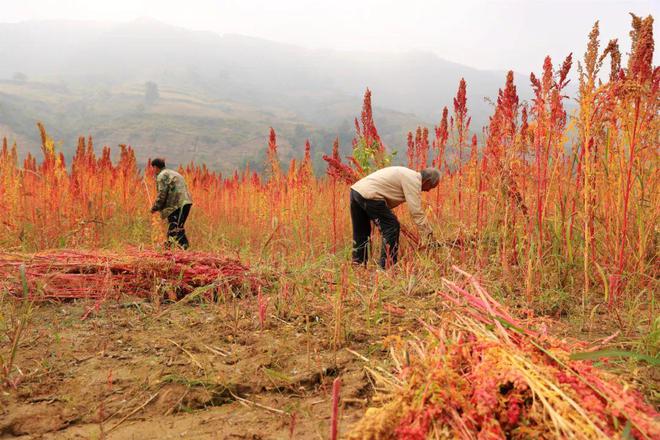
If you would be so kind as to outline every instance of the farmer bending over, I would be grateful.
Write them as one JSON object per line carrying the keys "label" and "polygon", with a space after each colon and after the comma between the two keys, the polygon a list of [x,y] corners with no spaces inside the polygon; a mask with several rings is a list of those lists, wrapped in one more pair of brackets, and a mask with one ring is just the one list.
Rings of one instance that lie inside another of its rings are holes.
{"label": "farmer bending over", "polygon": [[381,169],[361,179],[351,187],[350,206],[353,231],[353,262],[357,264],[366,264],[368,257],[368,248],[372,221],[379,227],[383,240],[380,261],[380,266],[384,268],[396,263],[397,259],[400,225],[392,209],[404,202],[408,203],[408,208],[421,233],[423,239],[432,241],[432,233],[421,205],[421,192],[431,190],[438,185],[440,175],[439,171],[433,168],[427,168],[419,172],[400,166],[393,166]]}
{"label": "farmer bending over", "polygon": [[151,161],[151,165],[155,168],[158,194],[155,202],[151,209],[152,213],[160,211],[162,219],[167,219],[168,225],[168,241],[165,246],[170,247],[172,242],[184,249],[189,248],[189,242],[186,236],[184,226],[190,211],[192,204],[192,200],[183,176],[177,172],[173,170],[165,168],[165,163],[163,159],[157,158]]}

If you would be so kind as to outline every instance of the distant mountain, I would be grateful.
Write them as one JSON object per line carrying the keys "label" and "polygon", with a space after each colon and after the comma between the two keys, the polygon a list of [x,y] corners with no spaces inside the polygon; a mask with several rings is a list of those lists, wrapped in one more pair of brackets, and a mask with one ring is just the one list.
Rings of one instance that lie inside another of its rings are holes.
{"label": "distant mountain", "polygon": [[[494,98],[505,80],[505,72],[482,71],[441,59],[430,53],[416,52],[395,54],[312,50],[250,37],[190,31],[147,19],[119,24],[59,21],[0,24],[0,78],[7,78],[0,85],[0,133],[36,142],[35,120],[43,120],[56,139],[63,141],[63,149],[70,155],[77,135],[92,134],[100,144],[128,143],[135,146],[141,158],[158,153],[184,162],[192,159],[207,162],[226,171],[249,160],[259,163],[269,125],[279,133],[285,158],[301,151],[306,137],[312,138],[318,156],[329,149],[334,136],[340,136],[347,149],[351,137],[353,118],[359,115],[362,95],[368,86],[373,92],[374,117],[386,143],[400,150],[404,148],[405,133],[422,123],[430,128],[438,122],[443,106],[451,106],[460,78],[464,76],[468,85],[468,107],[476,130],[486,123],[493,108],[483,98]],[[148,81],[156,83],[161,97],[152,103],[144,100],[144,84]],[[522,98],[529,96],[528,80],[517,78]]]}

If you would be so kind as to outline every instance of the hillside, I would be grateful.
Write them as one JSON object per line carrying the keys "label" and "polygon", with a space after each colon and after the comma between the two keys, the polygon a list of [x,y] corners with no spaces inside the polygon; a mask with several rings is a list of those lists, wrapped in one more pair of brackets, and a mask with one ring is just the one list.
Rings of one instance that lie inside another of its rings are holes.
{"label": "hillside", "polygon": [[[269,126],[277,127],[281,159],[288,162],[292,157],[299,157],[307,138],[311,139],[315,164],[321,167],[321,155],[329,150],[335,137],[339,136],[345,152],[349,149],[354,127],[348,116],[333,128],[326,128],[303,120],[294,113],[285,109],[247,104],[229,100],[214,99],[174,89],[161,89],[159,99],[152,104],[145,103],[143,85],[116,86],[94,91],[44,83],[1,81],[0,89],[0,134],[17,143],[23,152],[39,153],[40,146],[35,121],[42,121],[49,129],[68,159],[73,153],[78,135],[93,135],[96,145],[110,145],[129,144],[135,147],[140,163],[156,155],[170,158],[172,163],[203,162],[212,168],[227,172],[247,164],[256,170],[262,166]],[[414,127],[419,121],[412,115],[386,110],[378,111],[384,139],[390,145],[401,144],[400,140],[405,138],[406,127]],[[360,102],[356,99],[346,103],[339,102],[328,107],[328,113],[347,114],[353,109],[359,114]]]}
{"label": "hillside", "polygon": [[[0,133],[36,149],[38,135],[34,122],[41,119],[62,144],[65,154],[70,155],[79,135],[93,134],[98,144],[114,145],[125,142],[136,147],[139,160],[157,153],[185,162],[194,159],[226,171],[251,160],[259,164],[269,125],[277,129],[283,149],[283,160],[291,150],[301,151],[306,137],[311,138],[316,158],[328,150],[334,137],[339,136],[344,147],[348,149],[353,130],[353,118],[359,114],[362,94],[367,87],[373,90],[376,122],[387,145],[402,151],[406,133],[421,124],[431,127],[438,121],[443,106],[450,105],[461,76],[468,82],[468,105],[476,129],[486,123],[491,107],[483,98],[494,97],[504,81],[504,73],[481,71],[446,61],[427,53],[366,53],[311,50],[244,36],[194,32],[146,19],[120,24],[77,22],[30,22],[0,25],[0,32],[7,37],[0,40],[0,77],[7,80],[0,83]],[[161,98],[149,106],[144,101],[146,81],[156,82]],[[521,96],[526,97],[526,87],[521,87]]]}

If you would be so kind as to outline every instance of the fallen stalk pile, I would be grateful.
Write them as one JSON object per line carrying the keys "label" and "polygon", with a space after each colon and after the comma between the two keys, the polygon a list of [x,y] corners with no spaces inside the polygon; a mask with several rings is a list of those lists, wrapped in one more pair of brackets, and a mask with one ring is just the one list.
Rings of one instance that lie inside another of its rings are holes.
{"label": "fallen stalk pile", "polygon": [[585,343],[561,340],[526,329],[489,295],[474,277],[457,269],[465,278],[462,284],[443,279],[447,290],[439,294],[450,303],[450,311],[442,316],[439,325],[422,322],[430,335],[425,339],[415,339],[391,351],[396,370],[393,374],[381,368],[367,368],[386,404],[379,408],[370,408],[351,434],[350,439],[414,439],[443,438],[478,439],[569,438],[592,439],[623,438],[660,439],[660,420],[658,412],[644,401],[642,395],[612,375],[595,367],[591,361],[570,360],[571,352],[585,351]]}
{"label": "fallen stalk pile", "polygon": [[160,294],[172,297],[185,295],[200,287],[214,285],[219,289],[255,289],[259,282],[256,276],[250,273],[249,268],[238,261],[210,253],[174,251],[160,252],[149,250],[128,249],[120,253],[104,252],[87,252],[75,250],[61,250],[30,254],[18,254],[0,253],[0,290],[21,296],[23,291],[18,267],[24,265],[31,300],[98,299],[117,298],[121,295],[144,297]]}

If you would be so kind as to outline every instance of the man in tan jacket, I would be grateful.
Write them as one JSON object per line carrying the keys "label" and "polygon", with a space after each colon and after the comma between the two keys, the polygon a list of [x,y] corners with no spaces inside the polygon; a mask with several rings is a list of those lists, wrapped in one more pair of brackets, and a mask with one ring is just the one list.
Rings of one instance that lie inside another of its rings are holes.
{"label": "man in tan jacket", "polygon": [[381,250],[380,265],[383,269],[396,263],[397,259],[400,224],[392,209],[406,201],[409,211],[418,227],[423,238],[427,240],[432,239],[432,232],[422,208],[421,192],[431,190],[437,186],[440,178],[440,172],[433,168],[427,168],[419,172],[402,166],[393,166],[381,169],[361,179],[351,187],[351,216],[353,228],[353,262],[357,264],[366,264],[368,257],[369,238],[371,233],[371,220],[375,223],[380,230],[383,238],[383,245]]}

